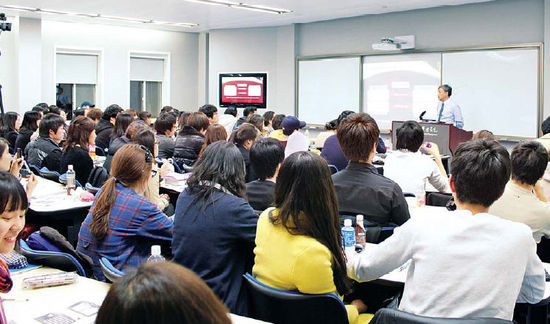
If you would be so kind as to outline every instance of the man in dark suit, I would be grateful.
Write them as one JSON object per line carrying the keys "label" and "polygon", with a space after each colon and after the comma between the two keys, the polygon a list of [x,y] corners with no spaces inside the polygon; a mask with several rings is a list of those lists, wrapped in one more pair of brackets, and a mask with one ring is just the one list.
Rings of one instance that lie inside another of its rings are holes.
{"label": "man in dark suit", "polygon": [[250,150],[250,162],[253,169],[259,179],[251,182],[247,183],[246,188],[249,203],[255,211],[263,211],[272,205],[276,178],[279,170],[280,165],[284,159],[284,149],[278,140],[271,138],[261,138],[254,143]]}

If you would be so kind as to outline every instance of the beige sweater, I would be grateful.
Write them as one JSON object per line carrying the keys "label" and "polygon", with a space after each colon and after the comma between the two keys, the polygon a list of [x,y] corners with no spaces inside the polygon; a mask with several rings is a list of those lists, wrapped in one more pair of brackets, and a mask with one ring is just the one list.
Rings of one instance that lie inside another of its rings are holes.
{"label": "beige sweater", "polygon": [[160,170],[154,163],[152,170],[153,175],[148,184],[148,187],[146,188],[144,196],[152,202],[158,206],[159,210],[163,210],[169,205],[169,201],[161,197],[159,193],[160,183]]}

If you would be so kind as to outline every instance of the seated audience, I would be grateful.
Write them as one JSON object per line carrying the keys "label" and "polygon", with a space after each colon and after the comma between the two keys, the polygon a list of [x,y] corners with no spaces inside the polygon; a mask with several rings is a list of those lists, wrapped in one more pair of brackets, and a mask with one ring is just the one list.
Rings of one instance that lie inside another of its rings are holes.
{"label": "seated audience", "polygon": [[204,143],[205,135],[207,129],[210,124],[207,116],[201,112],[195,112],[188,117],[187,122],[176,138],[174,152],[174,160],[179,164],[180,168],[184,165],[191,166],[195,163],[199,155],[201,149]]}
{"label": "seated audience", "polygon": [[39,137],[27,145],[24,152],[25,158],[28,163],[36,166],[39,168],[45,167],[52,171],[59,171],[60,163],[62,152],[58,144],[64,139],[64,121],[60,116],[52,113],[47,113],[39,124]]}
{"label": "seated audience", "polygon": [[223,115],[219,116],[218,122],[219,124],[224,126],[227,134],[231,134],[232,131],[235,124],[237,120],[238,110],[234,107],[229,107],[225,110]]}
{"label": "seated audience", "polygon": [[207,146],[215,142],[220,141],[226,141],[227,137],[226,129],[223,125],[215,124],[211,124],[208,128],[206,132],[205,139],[205,141],[203,145],[199,154],[199,157],[203,153]]}
{"label": "seated audience", "polygon": [[124,110],[124,112],[130,114],[132,116],[133,120],[137,120],[138,119],[137,112],[135,109],[128,109]]}
{"label": "seated audience", "polygon": [[[542,143],[550,154],[550,115],[542,122],[541,128],[543,136],[536,140]],[[548,201],[550,201],[550,157],[549,162],[542,180],[540,182]]]}
{"label": "seated audience", "polygon": [[[415,194],[420,193],[425,194],[426,182],[428,182],[437,190],[441,192],[447,191],[448,185],[448,179],[442,161],[437,144],[433,143],[429,143],[429,147],[423,144],[424,140],[424,132],[421,126],[415,121],[405,121],[403,125],[396,130],[396,150],[391,154],[386,157],[384,165],[384,176],[396,182],[405,193]],[[429,156],[421,153],[420,150],[427,152]]]}
{"label": "seated audience", "polygon": [[336,134],[337,124],[337,119],[330,121],[325,124],[325,131],[322,132],[316,137],[315,144],[317,148],[322,150],[325,142],[327,138],[331,136]]}
{"label": "seated audience", "polygon": [[363,214],[366,224],[387,225],[401,225],[409,219],[408,205],[398,184],[378,173],[372,162],[376,149],[379,130],[375,120],[366,113],[358,113],[350,116],[339,125],[337,133],[337,138],[345,155],[349,162],[346,168],[332,176],[337,195],[340,214],[356,215]]}
{"label": "seated audience", "polygon": [[[20,179],[20,171],[23,166],[23,158],[15,158],[9,153],[8,142],[4,139],[0,137],[0,171],[6,171],[13,175],[15,178]],[[29,198],[31,196],[38,183],[36,176],[31,172],[25,189]]]}
{"label": "seated audience", "polygon": [[249,271],[253,261],[253,252],[256,230],[257,216],[245,199],[245,171],[242,156],[234,144],[222,140],[208,146],[197,162],[191,176],[187,182],[188,186],[180,195],[177,202],[174,224],[174,235],[172,243],[173,261],[187,267],[199,275],[232,312],[239,315],[247,315],[247,302],[246,291],[242,275]]}
{"label": "seated audience", "polygon": [[60,173],[65,174],[68,169],[68,165],[72,165],[75,172],[75,177],[81,185],[85,185],[94,166],[93,161],[90,156],[89,151],[89,147],[95,143],[95,124],[90,118],[82,116],[78,116],[69,127],[67,135],[67,139],[65,143],[60,163]]}
{"label": "seated audience", "polygon": [[278,114],[274,116],[272,123],[273,130],[269,135],[269,137],[274,138],[280,141],[283,146],[284,147],[285,147],[288,139],[288,136],[283,134],[282,125],[283,120],[287,117],[283,114]]}
{"label": "seated audience", "polygon": [[162,114],[169,113],[175,110],[174,109],[172,106],[165,106],[161,108],[161,112],[160,113]]}
{"label": "seated audience", "polygon": [[[29,205],[27,195],[18,179],[6,171],[0,171],[0,216],[2,220],[0,223],[0,253],[5,254],[11,252],[14,248],[18,240],[19,234],[23,229],[25,225],[25,215]],[[4,262],[0,260],[0,293],[5,293],[9,292],[13,284],[8,267]],[[4,312],[1,308],[0,313],[5,321]],[[0,299],[0,309],[3,302]]]}
{"label": "seated audience", "polygon": [[95,324],[148,324],[152,323],[173,324],[231,324],[231,320],[228,314],[228,310],[214,294],[210,288],[193,272],[182,266],[169,262],[155,262],[142,264],[135,271],[131,271],[120,280],[112,284],[107,295],[99,309]]}
{"label": "seated audience", "polygon": [[205,104],[207,105],[204,105],[199,108],[199,112],[201,112],[205,114],[208,118],[210,124],[214,124],[218,123],[218,111],[216,106],[209,104]]}
{"label": "seated audience", "polygon": [[250,106],[243,109],[243,116],[240,117],[236,122],[233,128],[233,132],[234,131],[241,125],[249,120],[250,116],[251,116],[256,113],[257,109],[258,108]]}
{"label": "seated audience", "polygon": [[9,143],[10,147],[14,148],[17,136],[18,136],[21,123],[21,118],[19,114],[15,112],[5,112],[2,127],[2,135]]}
{"label": "seated audience", "polygon": [[86,111],[83,109],[80,108],[73,111],[73,121],[76,117],[81,116],[86,116]]}
{"label": "seated audience", "polygon": [[245,180],[247,183],[253,181],[257,179],[256,175],[250,164],[250,149],[257,138],[257,129],[252,125],[248,123],[244,123],[231,135],[230,140],[232,142],[236,145],[242,156],[245,164],[246,175]]}
{"label": "seated audience", "polygon": [[259,138],[252,146],[250,150],[250,164],[258,179],[246,184],[246,189],[248,201],[254,210],[258,211],[262,211],[273,205],[274,197],[274,188],[280,165],[284,159],[284,150],[281,144],[276,139],[270,138]]}
{"label": "seated audience", "polygon": [[154,124],[154,128],[156,132],[157,136],[156,136],[158,143],[158,151],[159,149],[158,158],[165,159],[172,158],[174,154],[175,140],[174,136],[175,134],[176,122],[176,118],[172,114],[168,113],[159,116],[156,120]]}
{"label": "seated audience", "polygon": [[94,121],[97,125],[102,118],[103,113],[101,109],[97,108],[90,108],[85,115]]}
{"label": "seated audience", "polygon": [[258,132],[258,137],[263,137],[265,133],[264,126],[264,121],[262,116],[258,114],[251,114],[253,115],[249,115],[249,118],[248,123],[249,123],[255,126]]}
{"label": "seated audience", "polygon": [[[341,296],[351,291],[351,282],[346,275],[346,259],[341,247],[342,237],[336,198],[329,168],[323,159],[311,152],[297,152],[286,158],[281,167],[276,186],[275,207],[268,209],[262,213],[258,221],[254,252],[255,256],[253,274],[259,281],[278,289],[298,291],[307,294],[336,293]],[[355,301],[353,305],[347,305],[349,323],[368,323],[368,317],[358,322],[358,313],[367,310],[362,301]]]}
{"label": "seated audience", "polygon": [[264,136],[266,136],[273,131],[272,122],[275,115],[275,112],[273,111],[266,111],[263,115],[264,122],[264,126],[265,132]]}
{"label": "seated audience", "polygon": [[287,143],[285,147],[285,157],[287,157],[293,153],[301,151],[308,151],[309,147],[309,140],[300,130],[305,127],[306,123],[297,119],[296,117],[292,116],[286,116],[282,123],[283,134],[288,136]]}
{"label": "seated audience", "polygon": [[24,115],[22,124],[18,135],[15,142],[15,150],[20,149],[24,151],[28,143],[29,143],[34,132],[38,130],[41,117],[42,119],[40,112],[28,111]]}
{"label": "seated audience", "polygon": [[[103,113],[101,118],[97,124],[96,129],[96,136],[97,134],[95,145],[100,148],[104,150],[108,148],[110,143],[110,136],[114,127],[117,115],[123,111],[121,107],[115,104],[111,104],[113,105],[108,106]],[[97,154],[102,154],[99,150]]]}
{"label": "seated audience", "polygon": [[494,140],[494,141],[498,140],[496,138],[492,132],[488,130],[480,130],[473,135],[472,140],[481,139]]}
{"label": "seated audience", "polygon": [[152,125],[151,124],[151,122],[150,117],[151,119],[151,113],[150,113],[146,111],[140,111],[138,115],[139,120],[144,123],[148,126]]}
{"label": "seated audience", "polygon": [[536,184],[542,177],[548,164],[548,152],[542,144],[536,141],[525,141],[517,144],[513,149],[511,155],[511,180],[507,183],[503,195],[489,208],[489,213],[509,220],[526,224],[531,228],[535,240],[538,244],[543,236],[550,237],[550,203],[548,202],[540,184]]}
{"label": "seated audience", "polygon": [[[152,163],[152,175],[148,183],[148,185],[145,191],[144,196],[157,205],[158,209],[163,211],[166,215],[171,216],[174,214],[174,209],[173,205],[170,205],[170,196],[166,194],[159,194],[160,184],[160,178],[167,175],[171,170],[170,165],[165,164],[159,169],[156,163]],[[147,126],[139,130],[132,138],[132,143],[145,146],[152,153],[155,158],[157,156],[158,148],[156,144],[155,134]]]}
{"label": "seated audience", "polygon": [[179,114],[177,124],[177,133],[179,133],[187,123],[188,118],[190,117],[191,113],[183,111]]}
{"label": "seated audience", "polygon": [[122,271],[145,262],[151,251],[151,246],[160,242],[170,242],[172,237],[173,221],[159,210],[156,205],[143,196],[151,176],[153,157],[152,153],[145,147],[134,144],[127,144],[115,154],[112,165],[111,176],[96,195],[96,199],[83,223],[78,236],[77,250],[92,258],[95,276],[100,279],[104,279],[99,261],[101,257],[107,258],[114,267]]}
{"label": "seated audience", "polygon": [[111,168],[111,163],[114,156],[119,149],[126,144],[130,143],[133,137],[136,133],[142,129],[149,128],[145,124],[140,121],[134,121],[127,127],[125,135],[114,140],[110,143],[106,158],[103,167],[109,172]]}
{"label": "seated audience", "polygon": [[123,113],[119,113],[116,117],[114,126],[111,132],[109,139],[109,144],[113,142],[116,139],[121,137],[125,134],[126,130],[130,124],[134,121],[134,119],[131,114],[124,112]]}
{"label": "seated audience", "polygon": [[41,120],[46,113],[47,113],[47,109],[37,105],[38,106],[34,106],[31,110],[31,111],[40,113],[41,115]]}
{"label": "seated audience", "polygon": [[505,148],[494,141],[476,140],[461,144],[452,159],[450,185],[458,209],[452,212],[444,211],[428,214],[413,218],[383,242],[368,249],[364,253],[348,258],[348,275],[363,282],[376,279],[409,261],[406,283],[399,309],[416,315],[453,318],[488,317],[512,320],[515,302],[537,303],[543,296],[545,289],[545,269],[536,254],[536,245],[530,230],[526,225],[501,219],[488,213],[489,207],[503,192],[510,175],[510,158]]}

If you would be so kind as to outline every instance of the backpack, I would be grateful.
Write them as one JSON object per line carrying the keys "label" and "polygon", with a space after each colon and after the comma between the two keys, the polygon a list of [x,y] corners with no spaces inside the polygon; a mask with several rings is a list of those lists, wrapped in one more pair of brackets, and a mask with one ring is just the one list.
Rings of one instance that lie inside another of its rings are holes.
{"label": "backpack", "polygon": [[101,166],[95,166],[92,170],[87,181],[91,186],[97,188],[101,188],[106,181],[109,177],[109,174],[105,168]]}

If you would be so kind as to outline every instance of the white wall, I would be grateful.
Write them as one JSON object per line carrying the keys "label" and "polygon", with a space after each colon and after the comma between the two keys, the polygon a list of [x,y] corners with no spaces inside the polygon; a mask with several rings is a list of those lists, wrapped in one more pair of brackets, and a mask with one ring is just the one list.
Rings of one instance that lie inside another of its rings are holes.
{"label": "white wall", "polygon": [[[41,21],[37,19],[20,18],[19,30],[18,69],[19,99],[19,109],[20,113],[30,110],[36,104],[43,101],[41,95],[41,79],[43,68],[41,64],[42,49],[41,44]],[[55,100],[50,103],[56,104]]]}
{"label": "white wall", "polygon": [[18,75],[18,43],[17,39],[19,27],[19,19],[15,17],[8,17],[7,21],[12,23],[12,32],[2,32],[0,35],[0,49],[1,53],[0,60],[0,83],[2,87],[3,102],[5,111],[19,111],[19,98]]}
{"label": "white wall", "polygon": [[198,34],[143,29],[92,24],[83,24],[42,21],[42,84],[41,93],[43,100],[49,103],[55,102],[55,72],[54,63],[56,47],[97,50],[102,51],[103,63],[102,94],[98,94],[99,101],[97,104],[102,108],[115,102],[126,108],[129,103],[129,56],[131,52],[148,53],[170,53],[171,68],[170,73],[170,97],[168,103],[177,108],[197,107],[198,79]]}
{"label": "white wall", "polygon": [[294,26],[283,26],[285,27],[245,29],[221,30],[211,31],[209,37],[209,103],[219,105],[219,73],[230,72],[236,73],[241,72],[268,72],[267,109],[274,110],[279,113],[294,114]]}

